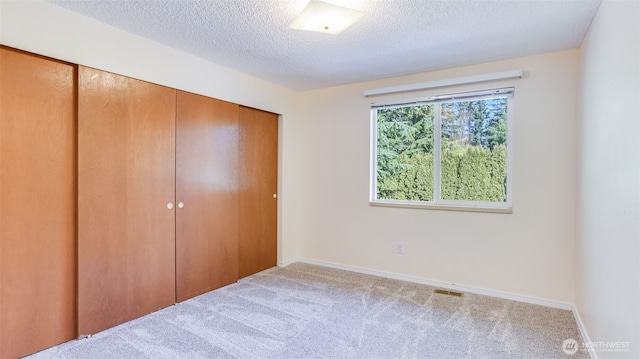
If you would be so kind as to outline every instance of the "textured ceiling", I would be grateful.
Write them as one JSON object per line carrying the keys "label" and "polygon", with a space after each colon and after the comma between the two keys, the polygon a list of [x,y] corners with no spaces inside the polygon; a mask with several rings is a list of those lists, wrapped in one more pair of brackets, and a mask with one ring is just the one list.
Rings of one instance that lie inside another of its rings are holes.
{"label": "textured ceiling", "polygon": [[305,90],[511,58],[579,47],[601,0],[461,0],[457,1],[409,0],[325,0],[330,3],[364,11],[366,15],[357,23],[339,35],[333,35],[289,29],[289,25],[307,4],[309,0],[49,0],[55,4],[141,36],[239,71],[297,90]]}

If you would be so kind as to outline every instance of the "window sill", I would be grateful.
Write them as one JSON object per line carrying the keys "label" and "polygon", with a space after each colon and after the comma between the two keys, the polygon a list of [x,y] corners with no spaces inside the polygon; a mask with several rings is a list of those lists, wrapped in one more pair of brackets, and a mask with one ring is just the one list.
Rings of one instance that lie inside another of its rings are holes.
{"label": "window sill", "polygon": [[425,203],[394,201],[386,201],[377,200],[368,202],[370,206],[405,208],[407,208],[453,211],[476,212],[489,213],[510,214],[514,213],[511,206],[505,207],[493,207],[478,205],[457,205],[445,204]]}

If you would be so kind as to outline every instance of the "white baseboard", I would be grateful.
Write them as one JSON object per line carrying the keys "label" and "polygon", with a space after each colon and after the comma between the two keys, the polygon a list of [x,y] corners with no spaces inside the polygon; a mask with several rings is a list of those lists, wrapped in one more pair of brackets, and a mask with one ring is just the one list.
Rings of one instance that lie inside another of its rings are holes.
{"label": "white baseboard", "polygon": [[278,266],[282,268],[299,261],[297,257],[296,257],[289,259],[285,261],[279,263]]}
{"label": "white baseboard", "polygon": [[[297,262],[310,264],[376,276],[416,283],[447,289],[489,296],[504,299],[533,304],[559,309],[571,311],[573,314],[585,343],[590,343],[590,339],[584,326],[577,309],[573,304],[534,297],[515,294],[492,290],[470,286],[461,285],[440,281],[376,270],[330,262],[323,261],[300,257],[295,257],[279,263],[279,267],[284,267]],[[590,357],[593,359],[598,359],[596,353],[591,347],[588,347]]]}
{"label": "white baseboard", "polygon": [[[580,331],[583,338],[584,343],[591,343],[591,341],[577,309],[575,306],[572,306],[572,311],[578,325]],[[587,348],[591,359],[598,359],[597,353],[596,352],[593,347],[589,345]]]}
{"label": "white baseboard", "polygon": [[283,262],[278,266],[284,267],[297,262],[322,266],[337,269],[372,275],[387,278],[428,285],[446,289],[466,292],[522,302],[560,309],[574,311],[574,306],[568,303],[521,295],[492,290],[470,286],[461,285],[440,281],[382,271],[371,269],[323,261],[300,257],[296,257]]}

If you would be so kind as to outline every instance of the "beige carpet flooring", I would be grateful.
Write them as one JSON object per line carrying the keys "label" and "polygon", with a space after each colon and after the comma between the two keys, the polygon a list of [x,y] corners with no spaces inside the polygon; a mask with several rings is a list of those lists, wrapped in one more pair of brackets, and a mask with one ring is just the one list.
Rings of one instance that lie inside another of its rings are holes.
{"label": "beige carpet flooring", "polygon": [[299,263],[283,268],[275,268],[244,279],[238,282],[100,333],[86,339],[72,341],[33,355],[30,359],[55,358],[360,358],[436,358],[451,359],[474,358],[588,358],[588,354],[581,350],[572,355],[565,354],[562,347],[564,340],[571,338],[583,342],[574,317],[569,311],[466,293],[461,297],[434,293],[434,287]]}

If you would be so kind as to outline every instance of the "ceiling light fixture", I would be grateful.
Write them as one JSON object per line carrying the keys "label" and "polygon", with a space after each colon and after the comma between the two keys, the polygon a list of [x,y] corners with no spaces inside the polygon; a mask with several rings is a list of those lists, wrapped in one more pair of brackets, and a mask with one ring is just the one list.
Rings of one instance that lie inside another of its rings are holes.
{"label": "ceiling light fixture", "polygon": [[361,11],[332,4],[317,0],[311,0],[299,16],[290,24],[289,28],[309,31],[313,31],[331,34],[339,34],[359,20],[365,13]]}

